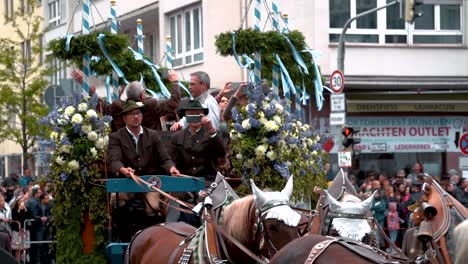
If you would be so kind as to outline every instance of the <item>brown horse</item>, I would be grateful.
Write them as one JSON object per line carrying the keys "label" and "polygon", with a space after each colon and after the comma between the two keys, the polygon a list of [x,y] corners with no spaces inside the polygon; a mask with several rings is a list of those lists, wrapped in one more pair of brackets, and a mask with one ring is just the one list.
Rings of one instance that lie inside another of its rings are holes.
{"label": "brown horse", "polygon": [[[292,176],[281,192],[264,192],[258,189],[252,181],[253,194],[234,201],[226,207],[221,214],[222,226],[210,225],[210,221],[205,221],[205,225],[197,230],[193,227],[184,223],[169,223],[150,227],[135,236],[129,247],[126,258],[132,263],[178,263],[193,263],[193,259],[197,258],[201,263],[212,263],[217,260],[226,260],[230,263],[253,263],[257,262],[235,243],[239,243],[248,249],[257,256],[269,257],[289,242],[299,237],[297,226],[300,216],[289,207],[289,198],[292,192]],[[222,233],[227,233],[231,238],[227,237]],[[220,228],[225,232],[220,232]]]}
{"label": "brown horse", "polygon": [[361,264],[382,263],[401,263],[405,262],[405,259],[397,259],[389,260],[387,254],[384,252],[360,242],[351,240],[318,235],[314,234],[310,234],[293,241],[280,250],[270,261],[271,264],[314,263],[318,264],[343,263],[357,263]]}
{"label": "brown horse", "polygon": [[[468,210],[459,202],[449,194],[435,181],[429,175],[425,174],[425,180],[422,189],[422,195],[415,205],[411,206],[414,211],[412,217],[413,222],[418,226],[413,232],[408,232],[405,235],[405,241],[403,250],[406,252],[414,251],[416,246],[419,251],[423,248],[427,246],[435,251],[435,263],[453,263],[455,252],[454,253],[455,244],[453,239],[454,229],[459,223],[468,218]],[[429,245],[421,245],[421,239]],[[417,247],[418,244],[422,246]]]}
{"label": "brown horse", "polygon": [[[331,186],[325,191],[316,188],[315,191],[320,194],[316,209],[319,215],[313,219],[311,232],[307,235],[296,240],[288,244],[275,255],[270,263],[335,263],[339,262],[346,263],[400,263],[409,262],[407,258],[400,253],[398,256],[392,256],[374,247],[356,240],[362,238],[365,234],[370,237],[366,239],[370,242],[375,241],[374,232],[383,232],[377,229],[377,225],[369,219],[372,219],[369,209],[372,197],[369,197],[366,201],[362,202],[348,178],[341,172],[335,178]],[[325,236],[332,234],[331,229],[333,227],[338,228],[337,232],[343,236],[347,236],[354,239]]]}

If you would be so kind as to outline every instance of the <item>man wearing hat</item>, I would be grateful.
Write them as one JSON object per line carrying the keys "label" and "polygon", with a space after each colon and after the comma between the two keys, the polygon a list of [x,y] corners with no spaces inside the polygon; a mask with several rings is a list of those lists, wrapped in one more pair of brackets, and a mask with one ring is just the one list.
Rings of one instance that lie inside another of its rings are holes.
{"label": "man wearing hat", "polygon": [[131,172],[137,175],[149,175],[157,173],[160,167],[164,169],[172,175],[177,175],[179,172],[174,165],[164,147],[157,132],[153,130],[145,128],[141,126],[143,118],[144,105],[140,102],[129,100],[124,105],[122,112],[120,114],[125,122],[126,126],[120,129],[116,132],[110,134],[108,151],[110,167],[111,172],[124,177],[129,177]]}
{"label": "man wearing hat", "polygon": [[199,101],[191,100],[181,110],[181,114],[185,117],[188,123],[188,127],[174,133],[171,138],[171,148],[170,152],[172,159],[181,173],[198,177],[204,177],[208,184],[216,178],[218,167],[218,158],[225,158],[226,151],[222,137],[215,128],[212,121],[208,116],[209,110],[203,106]]}
{"label": "man wearing hat", "polygon": [[[161,174],[161,170],[172,175],[178,175],[179,173],[162,143],[157,131],[143,127],[142,123],[144,107],[143,103],[130,100],[126,101],[120,114],[126,126],[109,135],[108,157],[108,161],[110,165],[110,172],[120,177],[129,177],[132,173],[139,176]],[[159,200],[149,206],[148,194],[137,193],[135,194],[126,194],[126,205],[113,212],[116,226],[119,231],[118,235],[121,240],[125,241],[129,241],[132,235],[139,230],[154,224],[162,220],[162,216],[159,210]]]}
{"label": "man wearing hat", "polygon": [[[199,101],[191,100],[181,109],[181,113],[188,123],[188,127],[174,133],[171,138],[170,152],[172,159],[182,174],[205,178],[206,185],[210,185],[215,179],[218,169],[218,159],[225,157],[226,153],[225,146],[221,135],[215,128],[211,120],[208,116],[209,110],[203,106]],[[185,222],[198,227],[201,224],[199,218],[182,212],[177,220]],[[188,199],[184,199],[188,202],[192,202]]]}

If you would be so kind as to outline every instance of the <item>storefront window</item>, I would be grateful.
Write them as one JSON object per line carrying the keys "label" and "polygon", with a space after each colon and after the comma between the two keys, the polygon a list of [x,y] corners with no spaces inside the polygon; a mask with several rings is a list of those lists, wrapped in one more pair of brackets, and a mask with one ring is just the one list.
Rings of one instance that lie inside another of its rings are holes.
{"label": "storefront window", "polygon": [[21,156],[19,155],[15,155],[17,156],[8,156],[8,163],[7,168],[8,166],[8,171],[11,175],[11,173],[15,173],[20,174],[21,172]]}

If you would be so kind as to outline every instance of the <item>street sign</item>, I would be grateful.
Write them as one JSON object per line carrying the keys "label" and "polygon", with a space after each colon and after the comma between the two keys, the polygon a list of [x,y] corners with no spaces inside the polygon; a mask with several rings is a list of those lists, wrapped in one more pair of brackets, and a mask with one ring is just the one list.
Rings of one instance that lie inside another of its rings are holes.
{"label": "street sign", "polygon": [[468,155],[468,133],[464,133],[460,138],[459,142],[459,146],[460,150],[463,154]]}
{"label": "street sign", "polygon": [[335,93],[340,93],[343,91],[344,87],[344,76],[342,72],[338,70],[335,70],[330,76],[330,81],[329,79],[330,87]]}
{"label": "street sign", "polygon": [[345,110],[345,95],[343,94],[331,94],[330,97],[330,103],[331,111],[334,112],[344,112]]}
{"label": "street sign", "polygon": [[352,167],[352,152],[350,151],[339,151],[338,154],[338,163],[340,168],[348,168]]}
{"label": "street sign", "polygon": [[336,113],[330,113],[330,124],[331,126],[336,125],[345,125],[346,117],[346,116],[344,112],[338,112]]}

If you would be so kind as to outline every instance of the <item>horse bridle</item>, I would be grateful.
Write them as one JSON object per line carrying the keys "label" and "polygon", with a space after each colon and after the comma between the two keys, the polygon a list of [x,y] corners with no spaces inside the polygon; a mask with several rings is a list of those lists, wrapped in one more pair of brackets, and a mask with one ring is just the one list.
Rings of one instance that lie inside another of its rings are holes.
{"label": "horse bridle", "polygon": [[[255,241],[258,241],[260,234],[263,234],[264,243],[267,243],[268,249],[268,253],[270,257],[277,253],[279,251],[273,242],[271,238],[265,228],[266,224],[265,223],[266,217],[264,216],[267,211],[271,209],[276,207],[285,205],[290,206],[289,202],[283,201],[273,201],[262,206],[258,209],[256,209],[256,222],[254,226],[255,234]],[[261,247],[262,243],[260,241],[258,244],[259,246],[258,251],[260,252],[262,248]],[[300,236],[299,229],[298,231],[298,239]]]}

